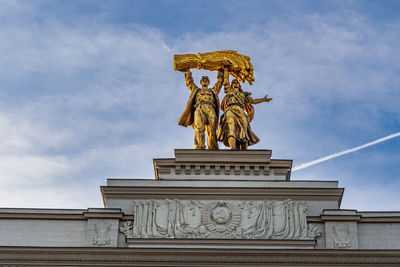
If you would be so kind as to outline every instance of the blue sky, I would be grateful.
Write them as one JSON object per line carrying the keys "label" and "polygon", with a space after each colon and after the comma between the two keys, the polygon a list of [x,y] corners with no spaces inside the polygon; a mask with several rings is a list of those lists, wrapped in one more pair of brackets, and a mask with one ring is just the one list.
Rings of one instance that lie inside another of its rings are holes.
{"label": "blue sky", "polygon": [[[153,178],[152,157],[173,157],[173,148],[192,148],[194,130],[177,126],[177,120],[184,109],[189,93],[185,87],[183,73],[173,71],[173,55],[231,49],[250,56],[255,69],[255,84],[243,86],[258,98],[268,93],[274,100],[257,106],[252,128],[262,141],[251,148],[272,149],[274,158],[293,159],[296,165],[369,142],[400,131],[400,1],[394,1],[198,1],[0,1],[0,205],[4,207],[38,207],[81,208],[102,206],[99,186],[105,184],[106,178]],[[292,180],[338,180],[341,187],[346,187],[342,208],[365,210],[400,210],[400,137],[293,173]],[[193,75],[197,81],[203,75],[208,75],[214,83],[217,74],[197,70]]]}

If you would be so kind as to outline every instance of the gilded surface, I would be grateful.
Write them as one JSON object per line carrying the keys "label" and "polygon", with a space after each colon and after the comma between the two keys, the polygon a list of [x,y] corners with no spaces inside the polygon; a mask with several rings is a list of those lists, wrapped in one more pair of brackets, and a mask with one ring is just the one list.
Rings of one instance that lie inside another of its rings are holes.
{"label": "gilded surface", "polygon": [[174,70],[185,71],[192,68],[203,69],[211,71],[215,71],[229,65],[229,74],[242,82],[246,81],[251,85],[254,81],[253,72],[254,68],[250,61],[250,57],[241,54],[236,51],[226,50],[224,51],[217,51],[213,52],[192,54],[174,55]]}
{"label": "gilded surface", "polygon": [[229,80],[225,79],[224,85],[225,89],[225,96],[222,101],[221,108],[224,112],[221,118],[217,136],[218,140],[224,143],[225,146],[229,146],[232,150],[236,149],[245,150],[250,145],[258,143],[259,139],[252,130],[250,124],[254,116],[254,109],[253,104],[256,104],[264,102],[268,102],[272,100],[272,98],[265,97],[257,99],[253,99],[250,92],[243,91],[238,80],[234,79],[229,85]]}
{"label": "gilded surface", "polygon": [[222,86],[223,78],[223,73],[219,70],[216,84],[212,88],[208,88],[209,80],[207,76],[203,76],[200,82],[201,88],[198,87],[194,82],[190,70],[185,71],[185,79],[187,87],[191,93],[185,109],[178,122],[178,124],[185,127],[189,125],[193,127],[195,131],[194,145],[195,149],[205,149],[205,131],[207,131],[207,145],[208,149],[218,149],[216,130],[218,126],[219,108],[219,100],[218,95]]}
{"label": "gilded surface", "polygon": [[[221,141],[224,145],[234,149],[246,150],[248,146],[258,143],[259,139],[251,130],[250,123],[254,116],[254,111],[253,104],[257,104],[263,102],[268,102],[273,99],[266,97],[258,99],[253,99],[250,92],[243,92],[239,81],[245,82],[246,80],[251,85],[254,80],[253,71],[254,70],[249,57],[240,54],[236,51],[225,50],[206,53],[174,55],[174,69],[185,72],[185,79],[186,85],[191,93],[188,100],[186,107],[178,122],[182,126],[192,126],[195,132],[194,143],[195,149],[206,149],[205,132],[207,133],[207,149],[218,149],[218,145],[217,141]],[[208,76],[203,76],[200,81],[201,87],[198,87],[194,82],[192,77],[191,68],[203,69],[213,71],[218,71],[217,82],[212,88],[208,87],[210,83]],[[218,129],[219,113],[220,105],[218,96],[223,83],[225,90],[225,96],[222,101],[221,108],[225,113],[220,117],[222,118]],[[229,74],[235,77],[231,84],[229,82]]]}

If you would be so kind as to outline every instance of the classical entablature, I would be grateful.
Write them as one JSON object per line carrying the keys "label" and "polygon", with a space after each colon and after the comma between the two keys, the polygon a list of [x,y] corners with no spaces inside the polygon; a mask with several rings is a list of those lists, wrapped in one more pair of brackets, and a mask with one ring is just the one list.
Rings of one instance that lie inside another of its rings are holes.
{"label": "classical entablature", "polygon": [[271,150],[246,150],[242,151],[220,150],[190,150],[175,150],[175,157],[167,159],[154,159],[155,179],[108,179],[107,185],[101,186],[104,208],[94,208],[75,210],[53,209],[0,209],[0,265],[13,266],[159,266],[212,266],[223,265],[242,266],[246,265],[289,266],[321,266],[400,265],[400,212],[363,212],[339,209],[345,189],[338,187],[338,181],[314,181],[302,180],[290,181],[292,160],[271,159]]}

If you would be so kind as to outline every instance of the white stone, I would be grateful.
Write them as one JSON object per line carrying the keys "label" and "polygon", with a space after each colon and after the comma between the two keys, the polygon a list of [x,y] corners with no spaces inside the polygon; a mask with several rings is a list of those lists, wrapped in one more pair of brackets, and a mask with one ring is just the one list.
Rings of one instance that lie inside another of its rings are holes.
{"label": "white stone", "polygon": [[107,186],[121,186],[150,187],[216,187],[249,188],[247,187],[256,188],[266,188],[264,187],[273,188],[319,188],[338,188],[338,181],[223,181],[207,180],[201,181],[179,180],[164,180],[142,179],[107,179]]}
{"label": "white stone", "polygon": [[282,201],[237,201],[161,200],[133,200],[132,205],[132,210],[135,219],[133,223],[127,222],[119,229],[129,238],[158,238],[221,239],[316,239],[320,234],[318,228],[312,226],[308,227],[306,220],[307,207],[305,202],[288,200]]}
{"label": "white stone", "polygon": [[0,219],[0,246],[42,246],[47,247],[51,246],[56,247],[81,247],[86,245],[86,220],[42,220],[20,219]]}
{"label": "white stone", "polygon": [[87,227],[86,246],[107,247],[117,247],[118,239],[118,233],[119,219],[88,219]]}
{"label": "white stone", "polygon": [[358,249],[358,242],[357,221],[325,221],[325,229],[326,249]]}
{"label": "white stone", "polygon": [[358,223],[359,245],[359,249],[400,249],[400,223]]}

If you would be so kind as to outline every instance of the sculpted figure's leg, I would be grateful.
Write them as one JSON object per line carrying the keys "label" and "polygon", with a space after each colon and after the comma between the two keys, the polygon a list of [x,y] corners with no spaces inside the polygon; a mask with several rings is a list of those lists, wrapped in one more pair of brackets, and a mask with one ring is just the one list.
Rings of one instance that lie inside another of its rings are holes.
{"label": "sculpted figure's leg", "polygon": [[208,144],[208,149],[218,149],[217,136],[216,137],[217,125],[217,117],[213,109],[209,114],[208,119],[208,125],[206,125]]}
{"label": "sculpted figure's leg", "polygon": [[195,149],[205,149],[205,132],[204,134],[205,128],[205,117],[203,113],[200,108],[196,108],[194,115],[194,124],[195,136],[194,145]]}
{"label": "sculpted figure's leg", "polygon": [[242,150],[247,150],[248,144],[247,142],[241,142],[239,145],[239,149]]}
{"label": "sculpted figure's leg", "polygon": [[230,145],[231,150],[236,150],[237,148],[236,143],[236,139],[232,136],[231,135],[228,139],[229,147]]}
{"label": "sculpted figure's leg", "polygon": [[229,133],[228,142],[231,149],[233,150],[237,149],[236,140],[235,136],[237,136],[235,125],[234,115],[230,112],[231,113],[227,113],[227,117],[226,121],[228,126]]}
{"label": "sculpted figure's leg", "polygon": [[236,135],[241,142],[243,142],[246,140],[248,140],[247,136],[249,124],[247,116],[245,112],[243,111],[242,111],[240,116],[238,116],[239,124],[241,125],[241,129],[239,130],[238,128],[238,132],[237,135]]}
{"label": "sculpted figure's leg", "polygon": [[236,137],[237,135],[235,127],[235,121],[233,117],[231,116],[227,116],[227,121],[229,132],[229,136],[231,136]]}

